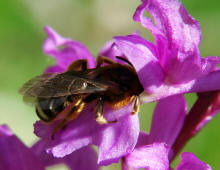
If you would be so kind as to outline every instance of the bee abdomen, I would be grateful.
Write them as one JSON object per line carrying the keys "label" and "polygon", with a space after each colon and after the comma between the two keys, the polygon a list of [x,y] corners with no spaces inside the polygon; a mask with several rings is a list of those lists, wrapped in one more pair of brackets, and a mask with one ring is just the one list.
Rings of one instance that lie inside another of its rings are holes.
{"label": "bee abdomen", "polygon": [[110,108],[115,109],[119,109],[127,105],[132,101],[133,97],[134,96],[127,95],[123,95],[121,96],[115,96],[114,100],[106,100],[106,103]]}
{"label": "bee abdomen", "polygon": [[62,98],[54,98],[48,99],[38,98],[38,101],[36,107],[36,112],[38,116],[41,120],[45,122],[49,122],[55,118],[56,118],[57,114],[59,114],[65,108],[64,105],[64,99]]}

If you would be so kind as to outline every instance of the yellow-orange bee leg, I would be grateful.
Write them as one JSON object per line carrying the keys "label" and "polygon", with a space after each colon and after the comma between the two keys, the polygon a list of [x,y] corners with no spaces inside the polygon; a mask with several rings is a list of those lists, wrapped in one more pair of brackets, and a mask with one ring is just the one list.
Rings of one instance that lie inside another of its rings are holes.
{"label": "yellow-orange bee leg", "polygon": [[95,119],[97,122],[98,123],[102,125],[102,124],[115,123],[118,121],[116,120],[112,121],[108,121],[104,116],[104,103],[102,99],[100,97],[100,100],[99,98],[96,106],[95,109]]}
{"label": "yellow-orange bee leg", "polygon": [[73,120],[77,118],[82,111],[85,105],[84,101],[83,103],[82,100],[79,100],[74,106],[70,107],[70,108],[66,113],[65,117],[56,125],[52,132],[51,139],[53,140],[56,133],[56,132],[66,126],[67,124],[68,123]]}
{"label": "yellow-orange bee leg", "polygon": [[139,112],[140,102],[139,96],[135,96],[133,100],[133,106],[131,114],[134,115],[138,113]]}

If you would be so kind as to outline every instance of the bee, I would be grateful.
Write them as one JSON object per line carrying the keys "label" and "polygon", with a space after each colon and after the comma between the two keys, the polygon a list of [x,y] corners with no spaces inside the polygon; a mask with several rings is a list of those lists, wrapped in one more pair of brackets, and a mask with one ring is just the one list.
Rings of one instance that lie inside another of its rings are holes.
{"label": "bee", "polygon": [[133,102],[133,107],[130,114],[135,114],[139,111],[140,101],[139,96],[144,90],[139,80],[137,73],[131,63],[127,60],[121,57],[116,58],[126,63],[124,64],[118,63],[106,57],[100,56],[97,59],[97,64],[95,68],[91,69],[87,69],[87,60],[85,59],[77,60],[68,66],[67,71],[60,74],[54,73],[46,73],[31,79],[22,86],[19,91],[23,96],[23,100],[26,102],[30,102],[35,103],[36,113],[41,120],[46,123],[50,123],[59,120],[59,121],[53,130],[51,138],[53,139],[56,132],[67,125],[71,121],[77,118],[81,112],[85,109],[88,104],[95,102],[95,120],[100,124],[114,123],[118,120],[109,121],[104,116],[104,105],[114,109],[119,109]]}

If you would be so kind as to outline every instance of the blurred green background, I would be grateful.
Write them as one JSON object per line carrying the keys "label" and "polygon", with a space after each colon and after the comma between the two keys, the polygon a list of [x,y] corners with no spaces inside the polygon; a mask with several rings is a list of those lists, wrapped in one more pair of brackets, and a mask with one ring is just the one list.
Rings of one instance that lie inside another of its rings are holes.
{"label": "blurred green background", "polygon": [[[23,140],[25,144],[30,145],[37,139],[33,134],[33,124],[37,118],[34,112],[34,108],[27,106],[22,102],[22,98],[17,92],[19,87],[27,80],[36,75],[41,74],[43,70],[54,62],[51,58],[45,56],[42,52],[42,43],[46,36],[43,30],[43,26],[48,25],[52,27],[62,35],[79,41],[86,45],[93,54],[95,56],[106,41],[111,39],[113,35],[125,35],[131,33],[135,30],[140,30],[146,38],[152,40],[152,36],[138,24],[132,21],[132,16],[136,8],[141,3],[137,0],[61,0],[39,0],[35,1],[29,0],[1,0],[0,3],[0,95],[0,124],[8,124],[13,131]],[[213,55],[219,55],[220,51],[219,45],[220,35],[220,1],[216,0],[203,1],[199,0],[190,1],[184,0],[183,2],[190,14],[200,22],[203,35],[203,39],[201,45],[201,52],[202,56]],[[219,131],[220,125],[220,118],[218,114],[197,136],[186,145],[184,151],[194,152],[200,159],[210,164],[215,169],[220,169],[220,146],[219,148],[220,135]],[[141,128],[148,131],[150,126],[152,112],[155,104],[147,104],[141,107]],[[190,107],[195,99],[194,95],[187,95],[187,99]],[[108,167],[104,167],[103,170],[120,169],[120,165],[113,165]],[[54,169],[65,169],[63,166]]]}

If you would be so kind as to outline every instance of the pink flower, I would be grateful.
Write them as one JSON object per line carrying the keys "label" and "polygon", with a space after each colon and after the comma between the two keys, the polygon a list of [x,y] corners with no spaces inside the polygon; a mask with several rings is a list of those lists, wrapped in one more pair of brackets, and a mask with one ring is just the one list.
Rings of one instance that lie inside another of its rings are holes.
{"label": "pink flower", "polygon": [[28,169],[35,170],[43,170],[47,167],[52,165],[61,164],[61,163],[65,164],[72,170],[78,169],[79,170],[86,170],[85,166],[90,168],[92,170],[98,170],[96,153],[89,147],[85,147],[64,158],[55,158],[52,156],[45,153],[44,148],[41,142],[36,143],[32,148],[29,148],[22,143],[10,130],[6,125],[1,125],[0,128],[0,170],[13,170],[17,169],[22,170]]}
{"label": "pink flower", "polygon": [[[114,38],[114,41],[109,42],[106,47],[99,53],[114,58],[119,55],[128,59],[134,66],[138,74],[140,80],[145,90],[146,95],[143,101],[148,102],[155,101],[165,97],[177,94],[218,90],[220,87],[220,72],[217,68],[219,61],[219,57],[213,57],[209,56],[205,58],[201,58],[199,50],[199,46],[201,38],[201,34],[199,24],[196,20],[189,15],[181,3],[177,0],[142,0],[141,4],[137,9],[134,15],[134,21],[141,23],[143,27],[147,28],[153,35],[155,39],[155,43],[150,42],[138,35],[118,36]],[[149,18],[144,16],[145,9],[152,16],[153,21]]]}
{"label": "pink flower", "polygon": [[[63,157],[70,154],[75,151],[79,149],[92,144],[98,146],[98,164],[103,165],[107,165],[120,160],[120,158],[131,152],[134,148],[137,142],[138,137],[139,133],[139,122],[138,115],[131,116],[131,110],[132,104],[129,105],[119,110],[112,110],[105,107],[105,117],[109,120],[113,120],[117,119],[119,121],[114,124],[99,125],[94,118],[94,106],[92,105],[83,110],[79,117],[68,124],[65,129],[58,131],[55,136],[55,140],[51,140],[52,131],[56,123],[48,126],[43,123],[39,120],[35,125],[35,134],[40,137],[45,146],[47,153],[51,154],[56,157]],[[65,71],[69,64],[75,60],[84,58],[88,60],[89,64],[89,68],[93,68],[95,65],[95,60],[88,51],[81,43],[62,37],[56,33],[53,29],[49,27],[45,27],[45,30],[48,36],[44,44],[43,48],[45,53],[52,56],[56,59],[56,66],[49,67],[45,72],[57,72],[59,73]]]}
{"label": "pink flower", "polygon": [[[77,119],[70,122],[65,129],[61,130],[57,133],[54,142],[50,139],[54,124],[48,126],[39,121],[35,125],[35,134],[40,137],[45,146],[47,153],[51,153],[56,157],[63,157],[81,148],[92,144],[98,146],[98,164],[103,165],[107,165],[118,161],[125,155],[128,165],[134,167],[129,159],[135,159],[137,164],[141,167],[151,167],[156,166],[162,169],[169,167],[169,161],[172,154],[172,148],[182,128],[185,117],[186,107],[182,94],[194,92],[208,92],[220,89],[220,73],[217,67],[219,63],[219,58],[210,56],[203,58],[200,56],[199,47],[201,36],[200,30],[198,22],[189,15],[181,3],[176,0],[142,0],[141,4],[137,9],[134,15],[134,21],[139,22],[146,28],[150,30],[155,39],[155,43],[149,42],[136,33],[128,36],[117,36],[111,41],[107,42],[98,55],[109,57],[119,62],[115,56],[120,56],[126,58],[132,63],[145,90],[145,95],[142,101],[149,102],[160,100],[155,112],[154,118],[150,135],[142,134],[140,135],[138,115],[130,116],[131,104],[119,110],[115,110],[105,109],[105,115],[108,120],[119,120],[114,124],[98,125],[94,119],[93,106],[92,105],[85,109],[83,111]],[[95,67],[95,60],[87,49],[80,43],[60,36],[51,27],[45,27],[48,37],[44,44],[44,52],[48,55],[53,56],[56,60],[56,65],[49,68],[45,71],[60,73],[64,71],[72,61],[84,58],[88,60],[90,69]],[[155,22],[144,16],[145,9],[149,12]],[[134,158],[144,154],[143,160]],[[141,144],[142,135],[145,139],[144,145]],[[154,121],[160,123],[155,125]],[[160,121],[163,116],[164,121]],[[158,131],[162,128],[163,131]],[[146,159],[151,157],[153,159]]]}
{"label": "pink flower", "polygon": [[[155,109],[152,122],[150,133],[149,135],[141,131],[136,147],[133,152],[129,154],[124,158],[123,165],[123,170],[125,170],[130,167],[136,169],[142,168],[154,170],[168,170],[170,167],[170,163],[176,155],[173,149],[174,145],[179,142],[179,134],[181,134],[183,128],[189,121],[185,121],[189,115],[186,115],[186,103],[182,95],[176,95],[160,100]],[[202,170],[210,170],[211,168],[209,165],[201,161],[192,153],[185,153],[187,152],[181,154],[182,159],[181,163],[177,167],[178,170],[188,169]],[[192,126],[191,129],[187,132],[190,133],[190,130],[195,130]]]}

